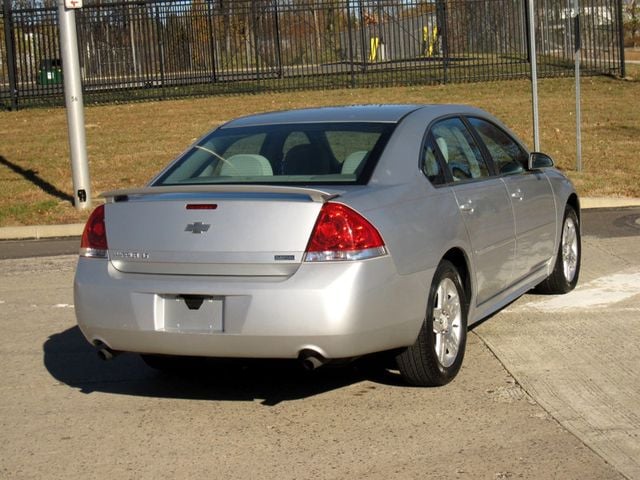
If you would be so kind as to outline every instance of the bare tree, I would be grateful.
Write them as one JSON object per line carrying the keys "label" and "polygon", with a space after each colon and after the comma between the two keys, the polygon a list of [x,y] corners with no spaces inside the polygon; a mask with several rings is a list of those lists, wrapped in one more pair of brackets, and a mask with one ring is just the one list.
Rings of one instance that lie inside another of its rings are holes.
{"label": "bare tree", "polygon": [[626,16],[624,27],[626,31],[631,38],[632,43],[634,47],[637,47],[640,42],[640,3],[636,0],[627,0],[624,9]]}

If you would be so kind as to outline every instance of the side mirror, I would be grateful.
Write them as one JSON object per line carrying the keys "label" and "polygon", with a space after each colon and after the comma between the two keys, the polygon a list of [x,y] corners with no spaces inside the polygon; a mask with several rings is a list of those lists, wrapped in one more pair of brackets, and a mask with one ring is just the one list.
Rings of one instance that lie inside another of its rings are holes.
{"label": "side mirror", "polygon": [[537,152],[533,152],[529,155],[528,164],[528,170],[536,170],[549,167],[553,167],[554,163],[551,157],[543,153]]}

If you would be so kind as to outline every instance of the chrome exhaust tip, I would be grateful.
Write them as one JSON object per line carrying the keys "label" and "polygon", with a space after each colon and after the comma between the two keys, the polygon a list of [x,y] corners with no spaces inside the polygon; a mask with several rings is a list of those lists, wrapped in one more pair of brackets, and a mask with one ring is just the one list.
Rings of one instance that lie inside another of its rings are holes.
{"label": "chrome exhaust tip", "polygon": [[322,366],[327,363],[327,359],[317,352],[313,350],[309,349],[305,349],[300,352],[298,358],[302,365],[305,370],[310,371],[314,370]]}
{"label": "chrome exhaust tip", "polygon": [[113,350],[107,345],[101,341],[95,340],[93,344],[97,351],[97,354],[100,359],[104,361],[109,361],[121,353]]}

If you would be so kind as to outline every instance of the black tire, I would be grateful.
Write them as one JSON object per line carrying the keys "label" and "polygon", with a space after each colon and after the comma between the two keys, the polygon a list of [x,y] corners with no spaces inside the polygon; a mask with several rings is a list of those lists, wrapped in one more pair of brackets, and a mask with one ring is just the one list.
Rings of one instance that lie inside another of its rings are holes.
{"label": "black tire", "polygon": [[580,224],[575,210],[570,205],[566,205],[559,245],[553,270],[549,277],[536,287],[536,292],[546,294],[564,294],[574,289],[578,281],[581,263],[581,247]]}
{"label": "black tire", "polygon": [[[454,265],[447,260],[443,260],[436,270],[429,293],[426,316],[414,345],[410,346],[396,357],[397,366],[405,381],[414,386],[439,386],[447,384],[457,375],[463,360],[466,343],[468,306],[467,297],[459,274]],[[437,319],[435,314],[444,306],[444,311]]]}

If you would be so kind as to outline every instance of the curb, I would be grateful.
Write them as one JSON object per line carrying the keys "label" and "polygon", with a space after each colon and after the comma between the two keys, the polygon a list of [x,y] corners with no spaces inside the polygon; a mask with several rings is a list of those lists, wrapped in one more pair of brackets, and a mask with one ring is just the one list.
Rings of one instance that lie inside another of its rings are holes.
{"label": "curb", "polygon": [[[0,240],[15,240],[40,239],[62,237],[72,237],[81,236],[84,228],[84,223],[77,224],[55,225],[29,226],[0,227]],[[584,197],[580,199],[582,209],[616,208],[640,206],[640,198],[602,197]]]}
{"label": "curb", "polygon": [[633,207],[640,206],[640,198],[616,197],[582,197],[580,200],[580,205],[581,209],[613,208]]}
{"label": "curb", "polygon": [[78,224],[54,225],[32,226],[0,227],[0,240],[42,239],[47,238],[81,236],[84,226],[83,222]]}

